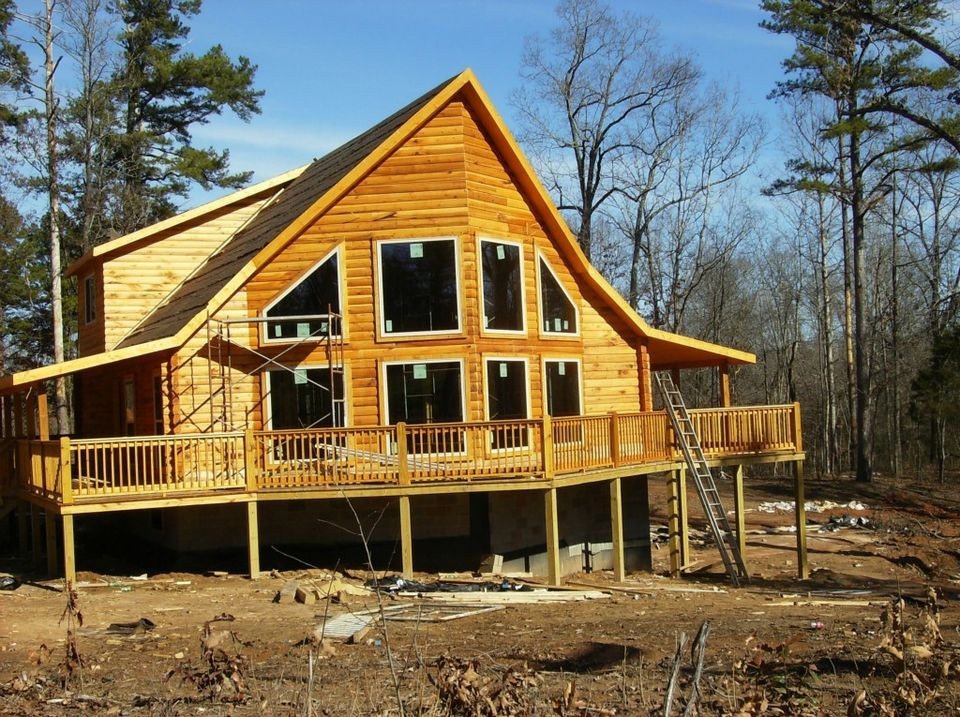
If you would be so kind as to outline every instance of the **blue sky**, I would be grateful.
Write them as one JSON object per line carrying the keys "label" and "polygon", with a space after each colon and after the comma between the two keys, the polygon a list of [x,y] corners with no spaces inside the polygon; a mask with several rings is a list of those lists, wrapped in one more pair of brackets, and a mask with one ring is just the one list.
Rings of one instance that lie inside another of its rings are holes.
{"label": "blue sky", "polygon": [[[261,114],[247,124],[227,115],[195,130],[196,143],[230,148],[234,168],[252,170],[259,181],[312,160],[360,132],[446,78],[470,66],[511,128],[516,124],[508,96],[521,83],[518,72],[525,36],[547,33],[555,23],[553,0],[205,0],[201,15],[193,21],[192,47],[199,52],[218,42],[233,56],[245,54],[258,66],[257,85],[266,91]],[[774,135],[778,116],[774,102],[764,99],[781,75],[780,62],[792,49],[789,41],[758,28],[763,15],[753,0],[614,0],[614,7],[657,18],[665,46],[694,54],[709,77],[740,88],[742,108],[764,114]],[[764,154],[763,165],[775,164],[771,150]],[[189,204],[217,195],[196,193]]]}

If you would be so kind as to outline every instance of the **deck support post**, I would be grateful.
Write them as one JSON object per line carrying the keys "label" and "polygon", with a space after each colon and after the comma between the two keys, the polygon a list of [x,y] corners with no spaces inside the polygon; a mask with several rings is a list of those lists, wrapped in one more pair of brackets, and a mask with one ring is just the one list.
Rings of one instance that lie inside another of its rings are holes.
{"label": "deck support post", "polygon": [[402,494],[399,498],[399,514],[400,520],[401,542],[402,576],[408,579],[413,577],[413,549],[411,515],[410,497]]}
{"label": "deck support post", "polygon": [[44,519],[46,538],[46,551],[47,573],[50,578],[57,576],[59,562],[58,558],[57,521],[57,516],[49,509],[44,511]]}
{"label": "deck support post", "polygon": [[689,528],[688,511],[688,497],[686,480],[687,474],[686,466],[682,465],[677,471],[678,495],[678,510],[680,541],[680,553],[681,567],[686,567],[690,562]]}
{"label": "deck support post", "polygon": [[736,528],[736,535],[738,550],[742,557],[745,556],[746,544],[745,511],[743,481],[743,466],[739,464],[733,467],[734,489],[734,509]]}
{"label": "deck support post", "polygon": [[670,470],[667,474],[667,484],[668,542],[670,573],[671,577],[679,577],[682,564],[681,553],[679,494],[677,471]]}
{"label": "deck support post", "polygon": [[615,478],[609,482],[612,543],[613,572],[615,581],[622,582],[625,578],[625,563],[623,529],[622,490],[621,478]]}
{"label": "deck support post", "polygon": [[545,491],[544,496],[547,556],[548,570],[548,581],[550,585],[561,585],[561,563],[560,556],[557,488],[550,488]]}
{"label": "deck support post", "polygon": [[36,403],[38,438],[42,441],[47,441],[50,439],[49,428],[48,398],[46,393],[42,392],[37,394]]}
{"label": "deck support post", "polygon": [[36,505],[30,504],[30,517],[31,549],[32,563],[35,569],[40,567],[42,553],[40,533],[41,529],[40,510]]}
{"label": "deck support post", "polygon": [[258,505],[256,501],[251,501],[246,504],[248,543],[249,578],[254,581],[260,577],[260,553],[258,519]]}
{"label": "deck support post", "polygon": [[74,535],[74,515],[65,513],[62,517],[62,529],[64,568],[64,577],[67,583],[74,586],[76,582],[76,565]]}
{"label": "deck support post", "polygon": [[803,472],[803,460],[793,462],[795,502],[795,510],[797,545],[798,578],[802,580],[809,578],[809,566],[807,552],[806,529],[806,519]]}

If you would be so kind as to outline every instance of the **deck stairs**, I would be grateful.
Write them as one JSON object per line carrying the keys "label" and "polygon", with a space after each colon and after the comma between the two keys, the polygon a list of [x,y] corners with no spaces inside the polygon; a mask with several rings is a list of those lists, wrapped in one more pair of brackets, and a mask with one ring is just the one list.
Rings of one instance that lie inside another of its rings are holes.
{"label": "deck stairs", "polygon": [[712,534],[730,579],[736,587],[750,579],[735,534],[730,525],[713,476],[709,468],[695,427],[686,408],[681,392],[675,385],[669,371],[657,371],[655,375],[663,399],[664,405],[673,426],[677,443],[681,449],[690,474],[692,476]]}

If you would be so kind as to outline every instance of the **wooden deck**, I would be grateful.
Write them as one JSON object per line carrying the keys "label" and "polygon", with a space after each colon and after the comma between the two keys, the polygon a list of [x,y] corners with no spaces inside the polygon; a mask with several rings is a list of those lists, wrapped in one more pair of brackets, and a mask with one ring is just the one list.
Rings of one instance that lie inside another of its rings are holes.
{"label": "wooden deck", "polygon": [[[15,440],[0,455],[7,482],[21,498],[70,514],[163,506],[273,499],[337,497],[344,494],[393,495],[472,490],[508,490],[580,483],[672,469],[680,460],[665,412],[649,412],[492,422],[364,427],[294,431],[263,431],[99,439]],[[740,463],[797,459],[802,450],[798,405],[698,409],[692,412],[707,457],[717,462]]]}

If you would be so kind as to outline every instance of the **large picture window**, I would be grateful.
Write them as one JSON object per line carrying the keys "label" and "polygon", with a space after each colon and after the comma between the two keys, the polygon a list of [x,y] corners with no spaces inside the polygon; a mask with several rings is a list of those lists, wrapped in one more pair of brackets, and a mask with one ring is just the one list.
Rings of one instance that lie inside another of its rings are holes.
{"label": "large picture window", "polygon": [[480,241],[481,269],[483,293],[483,319],[486,330],[519,332],[524,330],[522,266],[521,247],[514,244],[485,239]]}
{"label": "large picture window", "polygon": [[314,267],[311,271],[266,309],[265,316],[272,320],[267,322],[266,341],[293,341],[308,338],[320,339],[330,334],[339,335],[342,329],[336,317],[329,317],[330,312],[339,315],[341,310],[338,251],[335,250]]}
{"label": "large picture window", "polygon": [[269,370],[269,402],[272,430],[281,430],[340,427],[345,425],[344,406],[343,398],[344,394],[343,373],[337,370],[332,373],[333,384],[331,392],[331,371],[327,368],[298,368],[290,370]]}
{"label": "large picture window", "polygon": [[575,360],[545,360],[544,365],[546,390],[547,412],[554,417],[581,415],[580,364]]}
{"label": "large picture window", "polygon": [[539,265],[540,303],[542,326],[544,333],[562,335],[576,335],[578,331],[578,321],[577,310],[573,302],[547,263],[540,257]]}
{"label": "large picture window", "polygon": [[[509,359],[491,358],[486,360],[486,383],[488,416],[491,421],[528,419],[527,374],[527,362],[519,359]],[[526,447],[528,432],[524,426],[497,426],[492,431],[491,446],[495,449]]]}
{"label": "large picture window", "polygon": [[381,319],[381,331],[384,336],[407,333],[452,332],[460,331],[457,256],[457,243],[455,239],[432,239],[428,240],[380,242],[379,247]]}
{"label": "large picture window", "polygon": [[[418,424],[463,422],[462,364],[458,361],[387,364],[385,368],[387,395],[387,407],[388,423],[395,424],[400,422]],[[463,434],[458,431],[446,431],[441,433],[409,434],[407,448],[410,453],[455,453],[463,451]]]}

